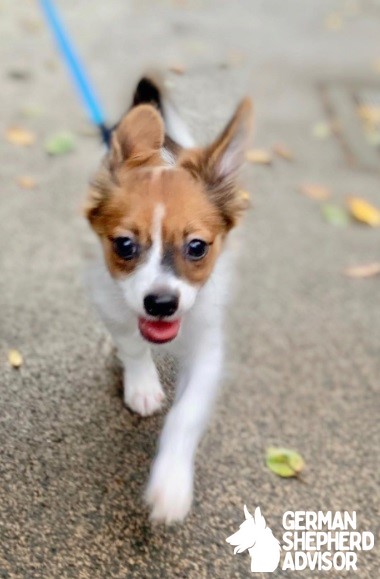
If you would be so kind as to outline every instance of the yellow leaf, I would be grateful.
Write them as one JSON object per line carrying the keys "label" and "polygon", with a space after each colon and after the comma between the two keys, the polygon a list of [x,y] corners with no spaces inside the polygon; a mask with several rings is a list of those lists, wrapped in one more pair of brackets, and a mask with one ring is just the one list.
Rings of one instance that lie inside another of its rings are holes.
{"label": "yellow leaf", "polygon": [[360,105],[358,108],[358,113],[361,119],[367,124],[372,126],[376,126],[380,125],[380,105]]}
{"label": "yellow leaf", "polygon": [[314,124],[312,128],[312,133],[313,137],[314,137],[321,140],[325,139],[331,136],[332,130],[331,124],[327,122],[322,121]]}
{"label": "yellow leaf", "polygon": [[273,150],[276,155],[288,161],[292,161],[294,160],[294,156],[292,152],[289,148],[284,145],[280,143],[274,145]]}
{"label": "yellow leaf", "polygon": [[270,165],[272,162],[272,157],[271,152],[263,149],[249,149],[246,153],[246,160],[251,163],[257,164]]}
{"label": "yellow leaf", "polygon": [[324,201],[329,198],[331,194],[329,189],[325,186],[319,184],[308,183],[302,184],[299,188],[300,193],[312,199],[319,201]]}
{"label": "yellow leaf", "polygon": [[344,270],[344,275],[355,278],[366,278],[374,276],[380,274],[380,262],[374,262],[367,264],[349,267]]}
{"label": "yellow leaf", "polygon": [[32,145],[35,141],[35,135],[31,132],[27,130],[20,127],[11,127],[7,129],[6,134],[6,138],[10,143],[21,146],[28,146]]}
{"label": "yellow leaf", "polygon": [[347,199],[347,204],[351,215],[357,220],[368,225],[375,227],[380,226],[380,210],[376,208],[363,199],[355,197],[351,197]]}
{"label": "yellow leaf", "polygon": [[14,368],[18,368],[22,365],[23,361],[23,360],[22,356],[18,350],[12,349],[8,352],[8,360],[10,365]]}
{"label": "yellow leaf", "polygon": [[25,175],[26,176],[21,176],[17,178],[17,182],[20,187],[24,189],[32,189],[36,187],[36,181],[33,177]]}

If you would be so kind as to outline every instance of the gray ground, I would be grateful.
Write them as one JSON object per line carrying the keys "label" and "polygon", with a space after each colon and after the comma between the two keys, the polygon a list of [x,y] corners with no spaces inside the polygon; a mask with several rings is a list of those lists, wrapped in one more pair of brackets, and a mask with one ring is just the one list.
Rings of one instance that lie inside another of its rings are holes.
{"label": "gray ground", "polygon": [[[281,517],[285,510],[357,510],[360,530],[378,531],[379,511],[378,427],[380,358],[379,278],[351,281],[340,274],[345,266],[379,260],[379,231],[353,224],[341,229],[324,222],[317,203],[296,193],[297,185],[310,180],[328,185],[338,203],[352,193],[379,204],[379,174],[373,164],[374,154],[358,131],[350,145],[347,134],[321,141],[310,134],[313,124],[327,119],[323,99],[334,82],[344,96],[354,87],[380,86],[380,79],[371,66],[379,57],[380,6],[374,1],[308,0],[141,2],[86,0],[58,2],[111,119],[115,120],[127,102],[134,78],[149,63],[186,63],[186,75],[170,77],[177,100],[197,135],[205,139],[223,124],[237,99],[247,91],[255,98],[257,118],[256,146],[269,147],[280,140],[295,152],[294,164],[278,159],[271,167],[249,166],[246,181],[254,203],[245,223],[238,299],[232,304],[225,383],[211,426],[198,454],[194,509],[182,528],[151,527],[141,498],[163,416],[143,420],[125,410],[119,393],[121,373],[103,330],[89,306],[81,282],[81,248],[89,233],[79,211],[88,179],[100,155],[96,139],[84,135],[86,120],[33,1],[1,0],[0,4],[1,134],[14,123],[35,131],[38,140],[31,148],[18,148],[1,138],[1,206],[0,211],[1,283],[0,372],[1,406],[0,576],[5,578],[250,577],[248,553],[234,556],[224,539],[242,523],[242,505],[260,506],[275,536],[282,536]],[[264,453],[269,443],[299,449],[306,461],[305,483],[277,478],[264,466]],[[60,128],[78,132],[76,152],[50,159],[43,150],[44,139]],[[378,549],[360,554],[358,573],[330,572],[326,577],[373,577],[378,575]],[[22,352],[25,363],[19,371],[8,368],[7,351],[14,346]],[[336,31],[325,28],[325,17],[336,11],[343,15],[343,27]],[[37,190],[20,189],[15,178],[27,174],[39,180]],[[348,164],[349,147],[360,149],[361,162]],[[41,116],[24,119],[23,110],[40,106]],[[173,374],[166,368],[163,379],[170,384]],[[300,575],[310,577],[318,574],[307,570]],[[13,78],[24,70],[26,78]]]}

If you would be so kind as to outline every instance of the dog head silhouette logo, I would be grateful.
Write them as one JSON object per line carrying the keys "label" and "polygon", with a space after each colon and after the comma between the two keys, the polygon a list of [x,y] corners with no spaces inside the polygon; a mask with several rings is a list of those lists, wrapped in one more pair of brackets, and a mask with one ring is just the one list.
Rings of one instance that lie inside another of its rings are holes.
{"label": "dog head silhouette logo", "polygon": [[243,552],[248,549],[251,560],[251,572],[272,572],[277,569],[280,559],[280,553],[281,549],[279,541],[273,535],[272,531],[266,525],[265,519],[261,513],[260,507],[256,508],[254,516],[250,514],[245,504],[244,507],[245,520],[240,526],[239,530],[225,540],[235,547],[234,554]]}

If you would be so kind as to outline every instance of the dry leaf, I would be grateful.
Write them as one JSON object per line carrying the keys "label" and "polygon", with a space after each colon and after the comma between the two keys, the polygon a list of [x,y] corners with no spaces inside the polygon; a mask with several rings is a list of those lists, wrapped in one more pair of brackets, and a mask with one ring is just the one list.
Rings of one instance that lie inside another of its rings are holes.
{"label": "dry leaf", "polygon": [[23,361],[22,355],[21,355],[19,351],[15,349],[11,349],[8,353],[8,360],[10,365],[14,368],[18,368],[22,365]]}
{"label": "dry leaf", "polygon": [[17,182],[20,187],[24,189],[32,189],[36,187],[36,181],[33,177],[25,175],[26,176],[21,176],[17,178]]}
{"label": "dry leaf", "polygon": [[270,165],[272,162],[272,157],[271,152],[263,149],[249,149],[246,153],[246,160],[251,163],[257,164]]}
{"label": "dry leaf", "polygon": [[178,75],[182,75],[186,72],[186,68],[183,64],[177,63],[175,64],[171,64],[173,65],[169,66],[169,71]]}
{"label": "dry leaf", "polygon": [[349,267],[344,270],[344,275],[354,278],[366,278],[374,276],[380,274],[380,262],[374,262],[368,264],[356,266]]}
{"label": "dry leaf", "polygon": [[276,155],[288,161],[292,161],[294,160],[294,156],[292,152],[289,148],[284,145],[280,143],[273,145],[273,150]]}
{"label": "dry leaf", "polygon": [[299,188],[299,192],[304,195],[312,199],[319,201],[324,201],[330,198],[331,194],[330,190],[326,186],[310,183],[302,184]]}
{"label": "dry leaf", "polygon": [[343,26],[343,20],[341,16],[337,13],[331,13],[326,17],[325,21],[325,25],[327,29],[332,31],[336,31],[340,30]]}
{"label": "dry leaf", "polygon": [[21,146],[30,146],[35,142],[36,138],[32,132],[27,130],[20,127],[9,127],[6,132],[6,138],[10,143]]}
{"label": "dry leaf", "polygon": [[355,197],[351,197],[347,199],[347,204],[351,215],[357,220],[361,222],[371,226],[376,227],[380,226],[380,210],[376,208],[369,203],[363,199]]}
{"label": "dry leaf", "polygon": [[380,126],[380,105],[359,105],[357,110],[360,117],[365,123],[373,127]]}

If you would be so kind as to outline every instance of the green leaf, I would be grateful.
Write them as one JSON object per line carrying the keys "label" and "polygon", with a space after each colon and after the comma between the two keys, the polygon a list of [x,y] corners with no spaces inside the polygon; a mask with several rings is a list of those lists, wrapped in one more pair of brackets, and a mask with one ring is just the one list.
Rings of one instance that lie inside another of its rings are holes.
{"label": "green leaf", "polygon": [[338,226],[345,226],[349,224],[350,219],[348,214],[345,209],[337,205],[330,203],[326,203],[321,206],[322,213],[326,221],[333,225]]}
{"label": "green leaf", "polygon": [[302,471],[304,467],[304,461],[301,455],[295,451],[289,449],[271,447],[267,449],[266,456],[266,465],[270,470],[279,476],[287,478],[292,477],[297,477]]}
{"label": "green leaf", "polygon": [[73,134],[66,131],[62,131],[57,133],[51,137],[46,140],[45,145],[45,151],[50,155],[60,155],[65,154],[71,151],[75,148],[75,138]]}

